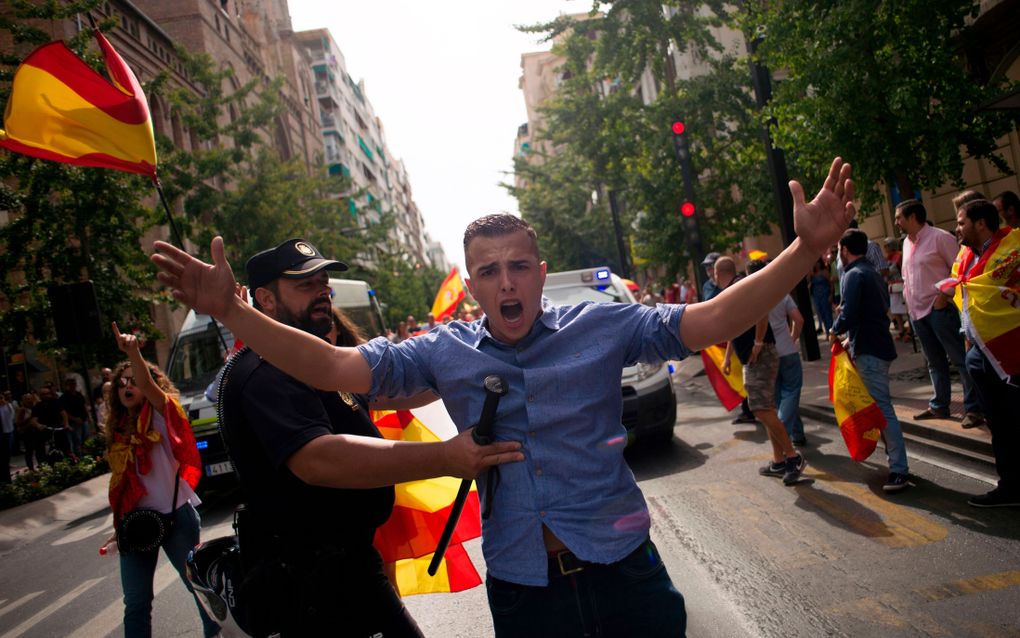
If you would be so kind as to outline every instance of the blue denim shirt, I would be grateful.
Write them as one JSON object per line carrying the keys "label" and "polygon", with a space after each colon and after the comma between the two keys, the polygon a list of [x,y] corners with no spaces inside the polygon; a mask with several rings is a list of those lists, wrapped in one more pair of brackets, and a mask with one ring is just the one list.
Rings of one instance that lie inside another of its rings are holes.
{"label": "blue denim shirt", "polygon": [[[500,466],[500,481],[495,491],[491,517],[483,523],[483,551],[489,573],[496,578],[524,585],[546,586],[548,561],[542,533],[543,523],[582,560],[603,563],[617,562],[639,546],[647,536],[650,524],[646,503],[623,456],[627,433],[622,424],[621,370],[629,364],[685,358],[689,353],[677,334],[685,305],[593,304],[553,307],[543,298],[543,311],[527,336],[513,347],[498,341],[488,332],[485,321],[456,322],[435,328],[427,334],[395,344],[380,337],[358,348],[372,369],[371,395],[403,396],[429,389],[439,393],[459,430],[468,429],[479,419],[485,396],[483,380],[489,374],[500,374],[510,388],[499,404],[494,429],[496,439],[520,441],[525,460]],[[479,494],[485,494],[486,474],[479,477]]]}
{"label": "blue denim shirt", "polygon": [[849,333],[851,355],[855,358],[861,354],[870,355],[886,361],[892,361],[898,356],[890,333],[888,316],[889,300],[888,286],[872,264],[866,259],[858,259],[847,266],[841,280],[842,298],[842,309],[831,329],[837,334]]}

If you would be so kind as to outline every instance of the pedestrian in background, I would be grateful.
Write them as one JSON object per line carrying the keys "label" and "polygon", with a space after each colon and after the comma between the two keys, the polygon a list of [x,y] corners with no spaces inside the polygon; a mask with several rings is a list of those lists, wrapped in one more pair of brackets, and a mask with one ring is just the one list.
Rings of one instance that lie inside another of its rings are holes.
{"label": "pedestrian in background", "polygon": [[[995,489],[969,499],[968,503],[975,507],[1020,507],[1020,430],[1015,412],[1020,404],[1020,379],[1005,370],[1000,359],[1015,356],[1016,343],[994,344],[982,335],[981,327],[975,325],[972,316],[978,310],[1004,308],[1002,295],[974,295],[969,291],[968,278],[983,274],[989,264],[999,264],[1006,272],[995,279],[1008,284],[1015,296],[1020,271],[1017,262],[1009,260],[1017,255],[1015,245],[1010,254],[1000,248],[1009,234],[1016,239],[1018,231],[1000,227],[998,212],[993,204],[983,199],[966,203],[958,209],[956,233],[962,247],[955,272],[963,281],[957,285],[960,293],[953,297],[962,312],[964,328],[971,346],[966,355],[966,366],[971,375],[992,436],[992,444],[999,481]],[[1020,327],[1020,312],[997,313],[1010,326],[1004,334],[1015,334]],[[1000,325],[996,332],[1003,332]]]}
{"label": "pedestrian in background", "polygon": [[811,297],[818,315],[820,324],[817,328],[817,332],[826,333],[831,329],[833,319],[832,314],[833,303],[832,284],[830,276],[830,267],[820,258],[813,267],[810,279],[810,289]]}
{"label": "pedestrian in background", "polygon": [[38,396],[33,393],[27,393],[23,395],[15,414],[15,426],[24,449],[24,460],[29,471],[35,471],[37,463],[42,465],[46,460],[46,440],[48,436],[48,430],[38,420],[34,414],[34,410],[39,401]]}
{"label": "pedestrian in background", "polygon": [[[194,593],[185,572],[188,553],[199,544],[200,518],[195,507],[202,502],[194,491],[202,472],[200,460],[190,425],[178,401],[178,391],[160,368],[143,360],[137,338],[130,334],[121,334],[115,322],[112,329],[119,349],[129,357],[115,368],[113,376],[116,398],[112,398],[106,427],[107,453],[111,470],[109,497],[115,528],[119,527],[125,515],[136,509],[151,509],[172,516],[172,523],[158,547],[145,551],[120,551],[121,582],[124,593],[124,633],[127,638],[147,638],[152,635],[151,611],[154,592],[153,585],[160,547],[190,592]],[[215,636],[220,629],[196,600],[205,638]],[[103,547],[109,546],[118,538],[114,533]]]}
{"label": "pedestrian in background", "polygon": [[886,419],[886,426],[882,434],[885,445],[890,473],[882,489],[888,493],[900,492],[907,487],[909,474],[906,450],[901,428],[891,401],[889,386],[889,370],[891,362],[898,356],[889,330],[887,285],[881,275],[867,258],[868,240],[866,233],[857,229],[850,229],[845,232],[839,243],[842,262],[845,270],[841,283],[842,299],[841,311],[829,334],[829,342],[835,342],[837,335],[848,334],[848,351],[866,388]]}
{"label": "pedestrian in background", "polygon": [[61,406],[68,415],[68,436],[72,458],[81,457],[81,446],[88,433],[89,415],[88,402],[83,393],[79,391],[77,382],[72,376],[64,379],[64,390],[59,399]]}
{"label": "pedestrian in background", "polygon": [[997,195],[993,202],[1002,218],[1004,224],[1014,229],[1020,228],[1020,198],[1016,193],[1007,190]]}
{"label": "pedestrian in background", "polygon": [[15,406],[9,402],[9,392],[0,393],[0,483],[11,483],[10,462],[13,446],[13,439],[15,428]]}
{"label": "pedestrian in background", "polygon": [[68,416],[57,397],[52,383],[45,383],[38,393],[38,400],[33,409],[33,415],[42,429],[38,429],[42,438],[44,446],[47,441],[51,442],[49,452],[41,461],[57,461],[62,454],[65,458],[70,455],[71,449]]}
{"label": "pedestrian in background", "polygon": [[920,201],[911,198],[898,204],[895,210],[895,222],[906,235],[903,245],[903,264],[904,294],[911,323],[925,356],[934,392],[927,409],[913,417],[917,420],[950,418],[951,385],[949,363],[953,364],[960,374],[964,392],[964,411],[962,426],[975,427],[985,422],[975,388],[964,361],[965,353],[959,313],[950,300],[936,289],[936,284],[950,276],[959,247],[953,235],[927,223],[926,209]]}
{"label": "pedestrian in background", "polygon": [[[714,279],[718,289],[716,295],[735,283],[741,279],[742,275],[737,275],[735,261],[730,257],[726,256],[718,256],[713,263]],[[732,420],[732,424],[758,423],[750,407],[749,400],[746,396],[741,403],[740,408],[740,413]]]}
{"label": "pedestrian in background", "polygon": [[702,262],[701,266],[705,269],[707,276],[706,280],[702,287],[700,301],[707,301],[717,295],[723,289],[716,280],[715,269],[715,264],[721,254],[717,252],[709,252]]}
{"label": "pedestrian in background", "polygon": [[794,446],[802,447],[807,444],[803,423],[799,410],[799,405],[803,383],[803,367],[797,342],[803,329],[804,319],[791,296],[787,295],[782,301],[769,312],[768,319],[775,338],[779,363],[775,389],[775,401],[778,407],[778,417],[783,423]]}
{"label": "pedestrian in background", "polygon": [[898,337],[904,341],[909,341],[912,337],[907,316],[907,310],[903,293],[902,262],[902,256],[899,243],[895,238],[887,238],[884,243],[886,258],[889,264],[889,274],[886,279],[889,292],[889,313]]}

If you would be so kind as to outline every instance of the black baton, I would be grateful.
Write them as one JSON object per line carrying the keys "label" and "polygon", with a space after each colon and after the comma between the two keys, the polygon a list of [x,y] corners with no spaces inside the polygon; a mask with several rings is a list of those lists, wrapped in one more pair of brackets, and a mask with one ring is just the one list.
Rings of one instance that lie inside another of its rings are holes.
{"label": "black baton", "polygon": [[[502,378],[496,375],[488,375],[484,381],[484,386],[487,393],[480,420],[472,432],[472,437],[477,445],[490,445],[494,440],[492,431],[496,412],[500,398],[507,393],[508,389]],[[472,483],[472,479],[463,479],[446,525],[440,538],[427,571],[430,576],[434,576],[442,560],[460,516]]]}

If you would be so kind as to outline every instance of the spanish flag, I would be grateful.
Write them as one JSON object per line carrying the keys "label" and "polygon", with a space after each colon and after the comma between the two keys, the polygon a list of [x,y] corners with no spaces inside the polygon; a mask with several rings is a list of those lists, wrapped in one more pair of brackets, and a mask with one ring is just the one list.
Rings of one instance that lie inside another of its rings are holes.
{"label": "spanish flag", "polygon": [[877,442],[886,426],[886,419],[863,383],[854,364],[841,344],[837,340],[832,346],[832,355],[828,377],[830,394],[830,400],[834,406],[837,421],[852,459],[859,462],[868,458],[877,447]]}
{"label": "spanish flag", "polygon": [[728,411],[740,404],[747,395],[742,381],[742,365],[734,354],[731,358],[731,366],[729,375],[723,374],[724,358],[726,349],[724,345],[714,345],[701,350],[701,355],[705,371],[711,385],[724,408]]}
{"label": "spanish flag", "polygon": [[4,118],[4,129],[0,129],[0,147],[33,157],[84,166],[104,167],[156,177],[156,154],[152,124],[146,99],[133,72],[100,32],[95,30],[95,36],[101,49],[110,80],[106,79],[73,53],[62,41],[51,42],[38,48],[25,59],[15,72]]}
{"label": "spanish flag", "polygon": [[449,274],[440,287],[433,304],[432,313],[436,321],[442,321],[443,318],[454,313],[459,303],[464,299],[465,295],[464,286],[456,266],[454,266]]}
{"label": "spanish flag", "polygon": [[1006,228],[1001,227],[979,259],[969,247],[962,248],[952,269],[952,278],[938,283],[939,289],[946,294],[952,294],[957,307],[967,315],[977,335],[976,344],[1003,379],[1020,374],[1020,232]]}
{"label": "spanish flag", "polygon": [[[389,578],[400,595],[463,591],[481,584],[481,579],[461,543],[481,535],[478,495],[473,485],[444,557],[435,576],[429,576],[427,570],[462,481],[449,476],[396,484],[395,506],[389,520],[377,530],[374,545],[382,556]],[[395,411],[373,411],[372,417],[384,438],[392,440],[421,441],[440,441],[438,437],[409,410]]]}

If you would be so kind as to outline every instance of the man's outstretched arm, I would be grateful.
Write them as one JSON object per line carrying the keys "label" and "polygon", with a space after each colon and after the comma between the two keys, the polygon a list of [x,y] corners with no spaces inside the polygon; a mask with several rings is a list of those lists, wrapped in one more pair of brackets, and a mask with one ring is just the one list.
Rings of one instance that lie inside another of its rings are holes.
{"label": "man's outstretched arm", "polygon": [[251,307],[235,294],[236,281],[224,254],[222,237],[215,237],[210,246],[214,264],[208,264],[165,242],[157,241],[151,259],[159,268],[158,279],[170,288],[174,297],[198,312],[214,316],[262,357],[287,374],[307,384],[321,389],[365,393],[370,390],[371,372],[362,355],[354,348],[335,347],[310,334],[275,321]]}
{"label": "man's outstretched arm", "polygon": [[758,317],[756,312],[748,309],[772,308],[802,279],[821,255],[837,242],[855,214],[850,165],[840,158],[836,158],[820,191],[811,202],[806,202],[803,189],[797,181],[790,181],[790,187],[794,205],[794,224],[798,237],[764,269],[731,285],[709,301],[688,306],[682,316],[679,329],[681,339],[688,349],[695,351],[730,339],[750,327]]}

